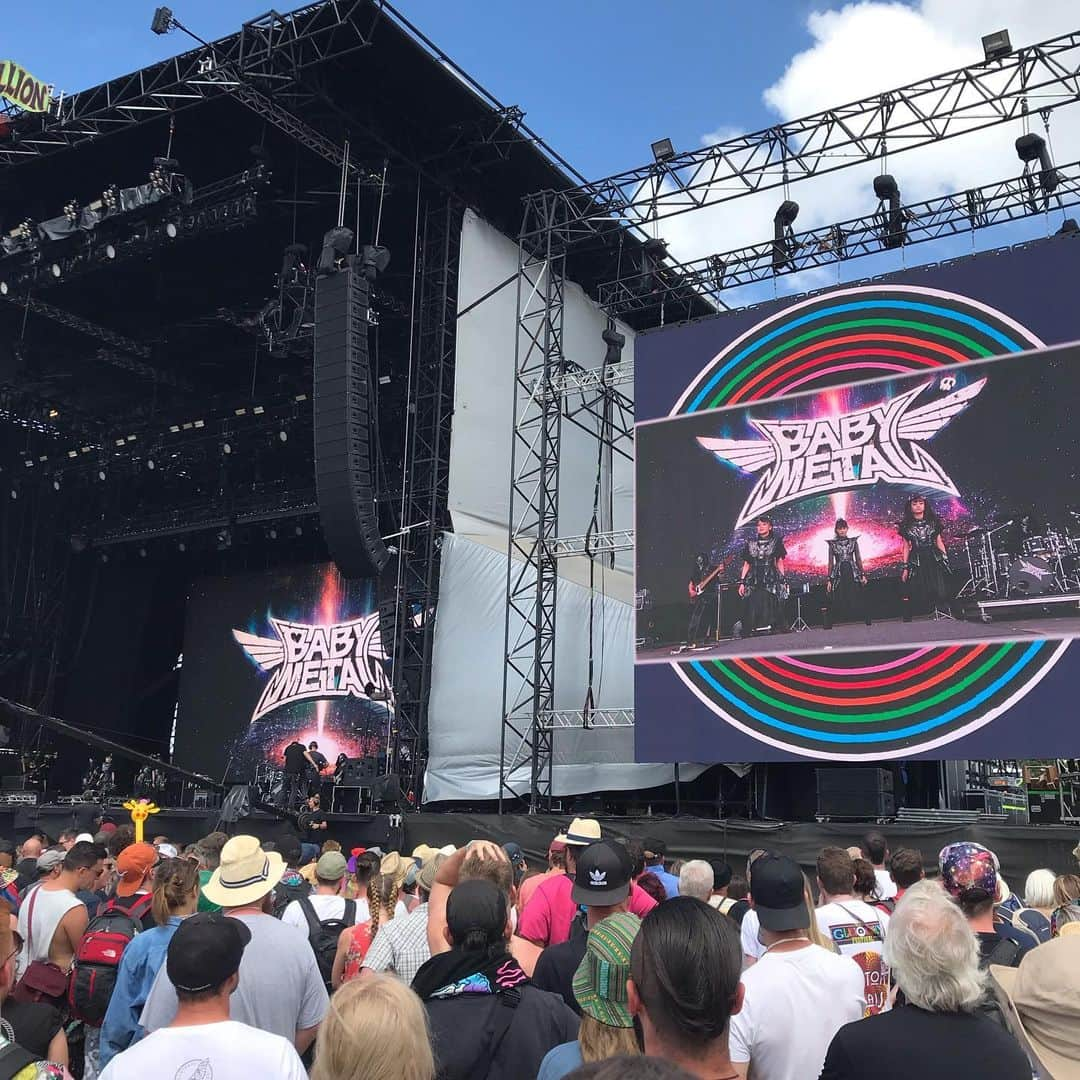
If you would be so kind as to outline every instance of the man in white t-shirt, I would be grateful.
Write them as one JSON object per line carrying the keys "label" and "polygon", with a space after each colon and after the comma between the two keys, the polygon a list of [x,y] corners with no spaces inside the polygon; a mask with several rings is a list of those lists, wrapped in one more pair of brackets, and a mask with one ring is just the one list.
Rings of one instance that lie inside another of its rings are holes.
{"label": "man in white t-shirt", "polygon": [[815,911],[818,929],[828,938],[842,955],[854,959],[864,973],[865,985],[866,1015],[874,1015],[889,1009],[889,972],[883,957],[883,948],[888,926],[888,917],[883,911],[853,896],[855,869],[851,856],[842,848],[828,847],[823,849],[817,860],[817,875],[822,904]]}
{"label": "man in white t-shirt", "polygon": [[757,860],[771,853],[764,849],[753,849],[748,855],[746,868],[747,880],[751,886],[748,898],[751,902],[751,910],[746,912],[740,926],[740,934],[744,967],[752,965],[763,955],[765,947],[759,939],[759,919],[753,908],[753,867]]}
{"label": "man in white t-shirt", "polygon": [[895,898],[897,894],[897,886],[888,869],[889,855],[886,839],[880,832],[872,831],[865,835],[862,842],[861,849],[864,855],[873,866],[877,885],[877,894],[879,900],[890,900]]}
{"label": "man in white t-shirt", "polygon": [[756,1080],[805,1080],[819,1076],[831,1039],[842,1026],[862,1018],[865,1007],[863,974],[855,962],[814,944],[807,933],[813,917],[805,899],[803,873],[797,864],[787,856],[769,855],[754,862],[752,904],[760,926],[764,955],[743,972],[744,1000],[742,1010],[731,1017],[729,1043],[731,1060],[741,1078],[751,1071]]}
{"label": "man in white t-shirt", "polygon": [[[321,855],[316,865],[315,875],[316,881],[314,892],[305,898],[310,904],[318,920],[343,919],[346,913],[346,899],[340,893],[342,881],[347,872],[347,860],[341,852],[330,851]],[[281,917],[282,923],[294,926],[308,933],[308,924],[301,901],[293,900],[286,907]]]}
{"label": "man in white t-shirt", "polygon": [[167,949],[166,972],[176,991],[177,1009],[173,1021],[114,1057],[101,1074],[100,1080],[142,1080],[146,1077],[211,1077],[215,1080],[248,1080],[252,1077],[272,1077],[287,1080],[306,1080],[307,1074],[294,1047],[288,1039],[230,1019],[230,997],[239,984],[239,970],[244,949],[251,939],[251,930],[242,922],[219,913],[203,912],[190,916],[179,925]]}

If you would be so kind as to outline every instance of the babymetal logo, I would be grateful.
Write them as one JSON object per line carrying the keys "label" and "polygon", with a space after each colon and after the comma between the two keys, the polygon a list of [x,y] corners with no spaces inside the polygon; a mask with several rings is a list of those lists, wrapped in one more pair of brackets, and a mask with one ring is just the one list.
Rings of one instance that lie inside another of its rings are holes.
{"label": "babymetal logo", "polygon": [[378,612],[358,619],[329,625],[314,625],[288,621],[271,617],[268,621],[278,637],[265,638],[234,629],[233,636],[256,664],[271,675],[251,718],[252,723],[281,707],[299,702],[348,697],[368,698],[374,688],[382,701],[387,699],[389,686],[382,660],[387,659],[379,631]]}
{"label": "babymetal logo", "polygon": [[[986,384],[985,378],[932,402],[915,408],[915,402],[933,382],[926,383],[884,402],[844,415],[814,420],[747,420],[765,439],[743,440],[701,437],[697,441],[719,459],[750,473],[763,470],[743,507],[734,528],[740,528],[774,508],[805,497],[870,486],[878,483],[909,484],[958,496],[959,492],[951,479],[920,443],[927,441],[970,404]],[[941,379],[942,391],[956,386],[954,376]]]}

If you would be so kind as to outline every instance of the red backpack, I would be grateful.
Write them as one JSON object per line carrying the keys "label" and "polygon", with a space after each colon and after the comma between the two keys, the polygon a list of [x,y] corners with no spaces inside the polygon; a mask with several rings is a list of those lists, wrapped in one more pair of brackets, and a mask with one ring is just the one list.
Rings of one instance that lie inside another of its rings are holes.
{"label": "red backpack", "polygon": [[117,978],[119,965],[125,948],[142,929],[142,918],[151,909],[152,897],[148,894],[138,898],[130,907],[123,907],[117,898],[98,908],[96,916],[89,923],[76,953],[68,988],[68,1004],[71,1015],[94,1028],[102,1025]]}

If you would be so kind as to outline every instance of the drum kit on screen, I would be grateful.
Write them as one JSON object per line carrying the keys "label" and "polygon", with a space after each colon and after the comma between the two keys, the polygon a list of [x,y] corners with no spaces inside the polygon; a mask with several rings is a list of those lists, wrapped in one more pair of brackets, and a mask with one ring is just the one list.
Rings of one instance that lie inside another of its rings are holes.
{"label": "drum kit on screen", "polygon": [[1080,592],[1080,511],[1068,510],[1065,525],[1046,523],[1035,529],[1025,526],[1028,519],[1013,519],[997,525],[983,525],[971,531],[964,540],[971,575],[960,595],[1007,600],[1058,596]]}

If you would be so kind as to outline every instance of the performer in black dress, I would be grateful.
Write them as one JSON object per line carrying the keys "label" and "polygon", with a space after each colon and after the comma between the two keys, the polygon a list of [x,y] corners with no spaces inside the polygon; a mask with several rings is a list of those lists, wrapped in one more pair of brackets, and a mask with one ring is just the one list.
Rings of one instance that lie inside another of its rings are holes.
{"label": "performer in black dress", "polygon": [[686,642],[688,646],[693,647],[709,637],[713,628],[715,604],[713,591],[703,584],[711,573],[706,555],[698,552],[691,570],[688,584],[689,602],[689,617]]}
{"label": "performer in black dress", "polygon": [[865,591],[867,580],[862,563],[858,536],[849,536],[849,527],[846,519],[838,518],[834,527],[834,538],[828,539],[828,577],[826,585],[825,624],[829,629],[837,614],[841,618],[862,617],[867,626],[871,624]]}
{"label": "performer in black dress", "polygon": [[915,602],[922,610],[947,610],[951,596],[949,577],[950,572],[942,532],[942,522],[924,496],[914,495],[908,501],[898,530],[903,540],[904,565],[901,576],[905,600]]}
{"label": "performer in black dress", "polygon": [[784,561],[787,553],[781,535],[773,529],[771,518],[763,516],[756,520],[755,535],[746,541],[741,555],[742,563],[738,593],[744,600],[743,618],[735,626],[735,637],[741,637],[743,633],[768,628],[774,633],[782,628],[787,590]]}

